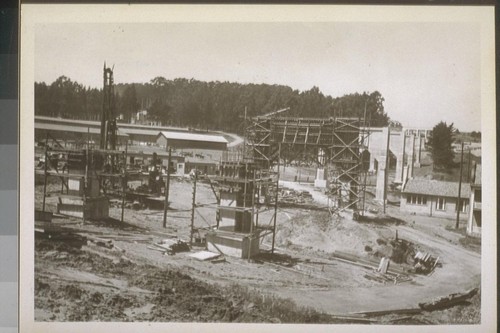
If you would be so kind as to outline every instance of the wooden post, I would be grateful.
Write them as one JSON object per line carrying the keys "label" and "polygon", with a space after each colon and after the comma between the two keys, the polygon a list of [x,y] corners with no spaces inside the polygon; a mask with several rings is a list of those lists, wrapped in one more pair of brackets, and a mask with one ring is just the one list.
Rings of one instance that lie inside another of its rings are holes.
{"label": "wooden post", "polygon": [[277,166],[277,173],[276,188],[275,199],[274,216],[273,220],[274,220],[273,224],[273,228],[272,247],[271,252],[274,253],[275,242],[276,228],[277,220],[278,200],[279,182],[280,170],[281,142],[279,145],[278,161]]}
{"label": "wooden post", "polygon": [[253,227],[255,215],[255,190],[256,182],[255,173],[255,169],[252,170],[253,175],[252,190],[252,202],[251,200],[252,208],[251,215],[250,228],[249,247],[248,259],[250,262],[251,257],[251,253],[253,238],[254,240],[253,233]]}
{"label": "wooden post", "polygon": [[126,195],[126,191],[128,186],[126,170],[127,161],[128,145],[128,138],[126,142],[125,153],[125,162],[123,168],[122,189],[122,198],[121,217],[121,222],[125,221],[124,220],[124,207]]}
{"label": "wooden post", "polygon": [[88,184],[88,177],[89,157],[89,142],[90,130],[88,126],[87,141],[86,147],[85,162],[85,171],[84,180],[83,201],[83,209],[82,215],[83,219],[83,223],[84,225],[86,220],[85,219],[86,203],[87,197],[86,199]]}
{"label": "wooden post", "polygon": [[256,169],[252,170],[253,175],[252,190],[252,199],[251,203],[252,207],[251,216],[250,233],[254,232],[253,231],[253,227],[255,215],[255,189],[256,181],[255,174],[255,170]]}
{"label": "wooden post", "polygon": [[387,191],[388,176],[389,168],[389,161],[390,133],[390,128],[388,125],[387,132],[387,140],[386,155],[385,164],[384,181],[383,202],[383,212],[385,215],[386,211]]}
{"label": "wooden post", "polygon": [[165,198],[164,207],[163,224],[163,228],[166,228],[167,215],[168,205],[169,191],[170,175],[170,171],[171,155],[172,149],[170,146],[169,150],[167,166],[167,177],[165,189]]}
{"label": "wooden post", "polygon": [[461,152],[460,171],[459,186],[458,191],[458,195],[456,207],[457,211],[456,219],[456,223],[455,228],[458,229],[459,227],[460,204],[461,200],[461,192],[462,178],[463,162],[463,158],[464,142],[462,142],[461,145]]}
{"label": "wooden post", "polygon": [[196,188],[197,178],[197,174],[195,171],[194,178],[193,189],[192,202],[191,219],[190,238],[190,246],[192,246],[193,236],[194,220],[196,204],[195,200],[196,196]]}
{"label": "wooden post", "polygon": [[243,156],[243,160],[245,160],[246,156],[246,137],[247,119],[247,106],[245,106],[244,115],[244,131],[243,129],[244,137],[243,148],[242,152]]}
{"label": "wooden post", "polygon": [[47,132],[45,143],[45,154],[44,173],[44,180],[43,199],[43,204],[42,209],[45,213],[46,196],[47,180],[47,166],[49,162],[48,157],[48,134]]}
{"label": "wooden post", "polygon": [[89,156],[88,147],[86,150],[85,158],[86,156],[86,161],[84,178],[83,201],[83,205],[82,212],[83,224],[85,224],[86,220],[85,221],[86,202],[87,198],[86,197],[88,185],[88,160]]}
{"label": "wooden post", "polygon": [[468,155],[467,170],[467,181],[469,184],[471,177],[471,169],[470,171],[471,165],[471,148],[469,147]]}
{"label": "wooden post", "polygon": [[401,172],[401,178],[402,186],[406,185],[405,184],[404,173],[405,167],[404,169],[405,163],[404,164],[405,159],[406,141],[406,133],[404,129],[402,129],[403,141],[403,151],[402,155]]}

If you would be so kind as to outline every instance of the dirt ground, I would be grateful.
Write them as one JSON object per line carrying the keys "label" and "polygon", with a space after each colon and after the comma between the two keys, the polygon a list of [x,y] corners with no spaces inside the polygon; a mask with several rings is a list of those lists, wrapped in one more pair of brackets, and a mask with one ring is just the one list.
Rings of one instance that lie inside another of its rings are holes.
{"label": "dirt ground", "polygon": [[[82,233],[113,238],[114,248],[108,249],[86,242],[80,248],[68,245],[67,239],[37,237],[35,259],[35,314],[38,321],[110,320],[116,321],[283,322],[357,322],[354,313],[358,312],[419,307],[417,303],[480,286],[481,254],[463,246],[463,235],[450,229],[454,221],[444,219],[405,215],[399,212],[399,207],[388,206],[388,215],[369,223],[356,222],[347,214],[339,219],[331,219],[326,211],[295,208],[279,208],[277,222],[276,251],[294,264],[284,265],[266,260],[246,260],[229,257],[222,263],[199,261],[188,255],[203,248],[193,248],[191,252],[168,256],[149,248],[152,244],[175,235],[184,240],[189,240],[192,191],[192,183],[186,178],[171,181],[171,200],[166,229],[162,227],[163,211],[124,209],[125,222],[106,222],[81,224],[79,218],[55,217],[52,224],[66,227]],[[416,250],[428,252],[439,259],[440,264],[431,275],[412,275],[409,281],[394,283],[380,282],[365,278],[370,269],[336,259],[335,253],[345,253],[377,263],[390,249],[387,245],[396,235],[400,238],[413,242]],[[478,323],[480,319],[480,295],[469,302],[447,310],[421,313],[398,323],[438,324],[443,323]],[[215,211],[210,207],[197,208],[195,227],[205,227],[215,222]],[[214,203],[215,198],[209,185],[198,182],[196,203],[200,205]],[[310,191],[318,207],[324,207],[326,196],[307,184],[286,183],[287,187]],[[259,225],[270,224],[273,211],[259,214]],[[110,210],[111,217],[118,220],[122,210],[117,201]],[[40,209],[43,186],[36,186],[36,206]],[[55,211],[56,196],[47,198],[47,209]],[[261,249],[270,249],[271,237],[265,237]],[[60,184],[51,183],[48,192],[58,191]],[[395,318],[387,316],[376,320],[389,322]],[[381,208],[369,199],[370,208]]]}

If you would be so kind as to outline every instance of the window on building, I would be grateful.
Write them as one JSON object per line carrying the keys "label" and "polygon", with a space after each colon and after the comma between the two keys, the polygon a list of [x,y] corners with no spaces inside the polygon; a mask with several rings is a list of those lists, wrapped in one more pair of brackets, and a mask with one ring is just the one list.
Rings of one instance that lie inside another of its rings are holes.
{"label": "window on building", "polygon": [[426,205],[427,203],[427,197],[422,195],[410,195],[408,198],[408,203],[416,205]]}
{"label": "window on building", "polygon": [[[467,212],[468,206],[468,200],[466,199],[461,199],[459,203],[460,211],[460,212],[465,213]],[[455,210],[456,212],[456,209]]]}
{"label": "window on building", "polygon": [[436,210],[445,210],[446,208],[446,199],[441,197],[438,197],[437,199],[436,206]]}

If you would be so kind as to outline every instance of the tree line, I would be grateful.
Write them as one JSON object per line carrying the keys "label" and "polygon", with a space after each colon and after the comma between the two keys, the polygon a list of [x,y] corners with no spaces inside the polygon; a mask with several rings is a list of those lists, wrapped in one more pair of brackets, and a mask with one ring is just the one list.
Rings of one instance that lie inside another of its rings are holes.
{"label": "tree line", "polygon": [[[283,115],[297,117],[366,117],[371,126],[399,126],[398,122],[390,119],[384,110],[384,99],[379,91],[348,94],[340,97],[325,96],[317,86],[305,91],[294,90],[290,86],[262,84],[245,84],[214,81],[208,82],[182,78],[168,80],[163,77],[157,77],[146,83],[115,84],[115,96],[117,115],[125,122],[129,122],[138,110],[147,110],[152,120],[159,121],[165,125],[187,127],[210,130],[222,130],[242,134],[245,114],[250,117],[266,114],[284,108],[291,108]],[[102,106],[102,89],[86,87],[62,75],[52,83],[35,82],[35,115],[87,120],[99,120]]]}

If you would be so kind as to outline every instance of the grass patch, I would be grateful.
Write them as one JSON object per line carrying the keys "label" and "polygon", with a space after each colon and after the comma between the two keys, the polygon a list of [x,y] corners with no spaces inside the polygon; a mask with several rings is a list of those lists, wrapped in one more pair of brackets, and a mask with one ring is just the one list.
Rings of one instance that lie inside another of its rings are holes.
{"label": "grass patch", "polygon": [[481,237],[473,237],[468,235],[466,231],[466,227],[461,227],[457,229],[454,226],[448,225],[446,227],[445,225],[445,230],[459,234],[463,236],[463,237],[459,239],[459,244],[465,248],[480,254],[481,252]]}
{"label": "grass patch", "polygon": [[468,249],[478,253],[481,254],[481,238],[479,237],[475,237],[465,236],[459,240],[459,243],[464,247]]}
{"label": "grass patch", "polygon": [[272,318],[272,322],[287,323],[335,323],[336,321],[330,315],[322,313],[310,308],[299,306],[291,299],[281,298],[275,296],[271,294],[262,293],[257,290],[235,284],[234,284],[229,288],[230,294],[237,295],[249,302],[255,307]]}

